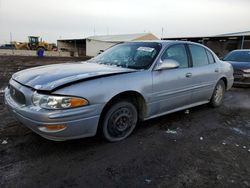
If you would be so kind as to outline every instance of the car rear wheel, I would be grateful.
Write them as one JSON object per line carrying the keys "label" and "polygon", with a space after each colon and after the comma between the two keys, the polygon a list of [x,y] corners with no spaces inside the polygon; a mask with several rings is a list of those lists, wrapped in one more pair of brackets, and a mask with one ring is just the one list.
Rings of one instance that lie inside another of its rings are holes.
{"label": "car rear wheel", "polygon": [[114,104],[110,107],[105,115],[104,120],[103,118],[102,129],[103,137],[107,140],[111,142],[114,142],[122,140],[129,136],[132,132],[136,126],[138,119],[138,115],[136,107],[130,102],[126,101],[122,101]]}
{"label": "car rear wheel", "polygon": [[217,107],[221,105],[223,101],[225,92],[225,86],[224,81],[220,80],[217,84],[214,90],[212,97],[210,101],[210,103],[212,106],[213,107]]}

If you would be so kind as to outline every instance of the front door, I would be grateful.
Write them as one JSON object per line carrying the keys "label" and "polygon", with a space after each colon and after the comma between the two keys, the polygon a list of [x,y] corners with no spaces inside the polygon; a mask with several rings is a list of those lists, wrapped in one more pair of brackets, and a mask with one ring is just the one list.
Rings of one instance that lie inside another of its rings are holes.
{"label": "front door", "polygon": [[190,66],[189,59],[187,55],[187,51],[184,44],[174,44],[166,49],[161,58],[161,62],[165,59],[172,59],[176,61],[180,64],[180,67],[175,69],[169,69],[156,71],[152,71],[153,84],[153,88],[152,101],[154,107],[152,114],[160,114],[172,110],[191,104],[191,90],[192,84],[190,75],[192,70]]}

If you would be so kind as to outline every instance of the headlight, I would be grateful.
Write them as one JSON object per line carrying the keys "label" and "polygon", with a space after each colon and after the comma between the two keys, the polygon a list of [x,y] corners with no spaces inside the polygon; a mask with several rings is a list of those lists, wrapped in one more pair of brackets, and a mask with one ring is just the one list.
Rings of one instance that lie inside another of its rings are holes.
{"label": "headlight", "polygon": [[36,91],[33,95],[32,100],[34,105],[39,106],[42,108],[49,109],[63,109],[79,107],[88,105],[88,101],[85,99],[76,97],[60,96],[47,95],[39,94]]}
{"label": "headlight", "polygon": [[248,73],[250,73],[250,69],[247,69],[243,70],[243,72]]}

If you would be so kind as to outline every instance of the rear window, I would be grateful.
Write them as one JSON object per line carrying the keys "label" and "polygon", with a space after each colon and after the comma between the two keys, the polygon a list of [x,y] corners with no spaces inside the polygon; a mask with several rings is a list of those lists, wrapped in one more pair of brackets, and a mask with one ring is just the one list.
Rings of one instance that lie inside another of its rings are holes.
{"label": "rear window", "polygon": [[230,52],[223,60],[228,61],[245,62],[250,62],[250,51],[232,51],[234,52]]}

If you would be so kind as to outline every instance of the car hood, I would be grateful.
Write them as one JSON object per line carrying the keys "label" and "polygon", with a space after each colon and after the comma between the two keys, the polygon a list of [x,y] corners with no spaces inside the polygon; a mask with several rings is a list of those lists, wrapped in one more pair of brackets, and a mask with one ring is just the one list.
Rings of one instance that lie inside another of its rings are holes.
{"label": "car hood", "polygon": [[95,63],[81,62],[77,63],[71,63],[57,64],[37,67],[24,70],[17,72],[11,78],[23,85],[39,90],[49,91],[54,90],[65,85],[80,81],[88,80],[106,76],[110,76],[115,74],[119,74],[133,72],[137,70],[119,67],[115,66],[103,65]]}
{"label": "car hood", "polygon": [[242,62],[230,61],[226,61],[228,62],[232,65],[234,69],[241,69],[239,70],[249,69],[250,67],[250,62]]}

